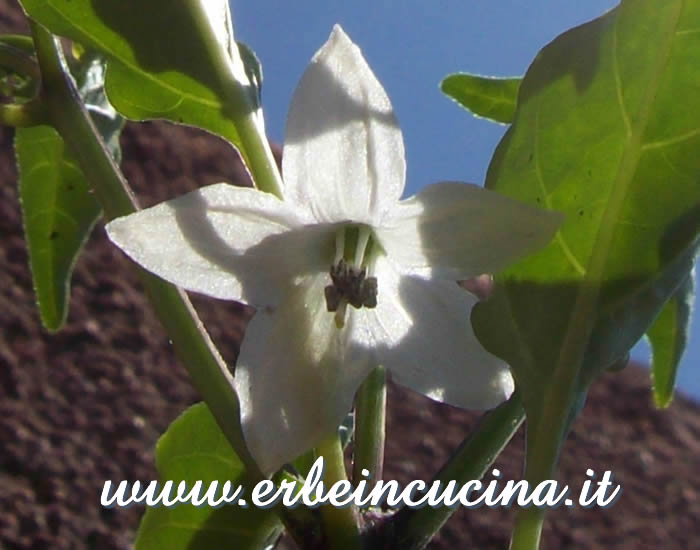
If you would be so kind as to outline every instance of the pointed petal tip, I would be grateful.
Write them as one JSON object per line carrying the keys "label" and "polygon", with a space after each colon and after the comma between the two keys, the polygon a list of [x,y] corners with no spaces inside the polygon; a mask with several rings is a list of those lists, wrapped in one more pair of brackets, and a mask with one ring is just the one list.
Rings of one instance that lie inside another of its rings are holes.
{"label": "pointed petal tip", "polygon": [[129,224],[126,216],[121,216],[123,217],[116,218],[109,222],[105,226],[105,231],[109,240],[117,247],[123,250],[125,241],[124,236],[129,232]]}
{"label": "pointed petal tip", "polygon": [[347,38],[349,41],[349,38],[342,27],[339,23],[335,23],[337,24],[334,24],[329,38],[333,38],[337,36]]}
{"label": "pointed petal tip", "polygon": [[328,42],[333,42],[339,44],[343,43],[346,45],[355,45],[349,36],[344,30],[340,24],[336,23],[333,27],[329,37]]}
{"label": "pointed petal tip", "polygon": [[341,26],[339,24],[335,24],[326,42],[316,53],[312,59],[312,63],[330,56],[333,52],[340,51],[347,49],[353,50],[356,55],[362,56],[360,49],[351,39]]}
{"label": "pointed petal tip", "polygon": [[339,25],[335,25],[327,41],[315,54],[297,86],[288,114],[283,159],[283,172],[285,180],[285,198],[312,214],[317,221],[334,223],[348,220],[375,225],[393,208],[401,195],[405,184],[405,154],[402,136],[388,96],[357,46]]}

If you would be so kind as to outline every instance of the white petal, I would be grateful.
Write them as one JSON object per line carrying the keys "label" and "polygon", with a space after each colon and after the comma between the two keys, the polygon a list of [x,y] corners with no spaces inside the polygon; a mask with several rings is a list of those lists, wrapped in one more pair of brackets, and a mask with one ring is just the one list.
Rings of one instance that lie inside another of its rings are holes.
{"label": "white petal", "polygon": [[328,281],[328,274],[307,278],[300,284],[290,288],[286,298],[276,310],[259,310],[248,325],[235,371],[234,382],[240,399],[242,423],[247,446],[263,472],[270,474],[317,444],[337,428],[351,408],[355,392],[371,368],[368,349],[347,343],[352,316],[348,316],[345,329],[336,329],[333,314],[326,311],[324,288]]}
{"label": "white petal", "polygon": [[405,178],[405,164],[403,140],[388,97],[364,59],[359,49],[336,24],[327,42],[315,55],[297,87],[288,116],[283,158],[283,174],[285,182],[285,196],[313,213],[316,219],[322,222],[353,221],[375,225],[402,195]]}
{"label": "white petal", "polygon": [[496,273],[514,260],[545,245],[552,239],[562,220],[561,214],[536,208],[474,185],[454,182],[432,184],[415,196],[401,202],[375,231],[388,255],[406,271],[453,280],[470,278],[485,273]]}
{"label": "white petal", "polygon": [[509,397],[515,386],[507,364],[486,351],[475,337],[470,322],[470,310],[478,300],[452,281],[423,279],[417,276],[401,275],[391,267],[388,261],[378,268],[378,304],[374,310],[362,309],[367,332],[374,334],[376,360],[390,370],[395,381],[433,399],[464,408],[483,410],[495,407]]}
{"label": "white petal", "polygon": [[292,277],[311,272],[326,271],[333,257],[334,229],[321,226],[303,226],[287,204],[269,194],[225,184],[216,184],[198,190],[159,205],[113,221],[106,226],[109,238],[137,263],[164,279],[185,289],[223,299],[237,299],[256,306],[276,305],[280,298],[280,291]]}

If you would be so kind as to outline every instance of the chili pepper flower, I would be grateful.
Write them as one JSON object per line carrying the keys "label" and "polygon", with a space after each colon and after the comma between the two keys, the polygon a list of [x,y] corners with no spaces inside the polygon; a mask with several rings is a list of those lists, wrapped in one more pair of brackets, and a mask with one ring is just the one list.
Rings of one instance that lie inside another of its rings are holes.
{"label": "chili pepper flower", "polygon": [[234,377],[241,404],[241,419],[247,446],[263,471],[269,474],[320,442],[339,425],[352,406],[354,394],[369,372],[380,363],[391,372],[395,381],[436,400],[467,408],[488,410],[508,398],[514,386],[508,366],[483,348],[475,337],[468,318],[477,299],[455,282],[499,270],[517,258],[548,243],[559,225],[559,217],[470,184],[451,182],[432,184],[413,197],[401,200],[405,182],[404,144],[389,99],[357,47],[338,25],[304,73],[290,107],[283,153],[284,199],[252,189],[224,184],[212,185],[110,223],[106,229],[112,241],[146,269],[179,286],[220,299],[239,300],[257,308],[242,343]]}

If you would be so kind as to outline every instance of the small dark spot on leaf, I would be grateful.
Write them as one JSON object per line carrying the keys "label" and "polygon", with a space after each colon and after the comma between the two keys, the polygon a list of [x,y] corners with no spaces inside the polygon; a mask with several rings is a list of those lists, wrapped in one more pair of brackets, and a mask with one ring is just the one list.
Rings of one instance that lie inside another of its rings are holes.
{"label": "small dark spot on leaf", "polygon": [[529,163],[530,162],[533,160],[534,156],[534,154],[532,153],[530,153],[528,159]]}
{"label": "small dark spot on leaf", "polygon": [[75,189],[75,186],[72,184],[68,184],[66,187],[68,191],[71,191]]}
{"label": "small dark spot on leaf", "polygon": [[540,197],[536,197],[536,201],[538,204],[542,202],[541,201]]}
{"label": "small dark spot on leaf", "polygon": [[579,210],[578,214],[580,215],[578,216],[583,216],[584,214],[584,210]]}
{"label": "small dark spot on leaf", "polygon": [[57,231],[52,231],[49,236],[50,241],[51,240],[55,240],[57,237],[58,239],[59,234]]}

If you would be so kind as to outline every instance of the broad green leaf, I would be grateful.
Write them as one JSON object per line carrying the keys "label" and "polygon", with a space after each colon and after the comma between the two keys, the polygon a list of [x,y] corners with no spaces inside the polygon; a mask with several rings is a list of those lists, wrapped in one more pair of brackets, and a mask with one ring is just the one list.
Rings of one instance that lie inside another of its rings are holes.
{"label": "broad green leaf", "polygon": [[52,127],[46,126],[16,129],[15,145],[19,174],[19,192],[34,288],[42,321],[46,328],[53,331],[58,330],[65,320],[68,308],[70,275],[77,256],[100,213],[98,204],[89,192],[87,183],[76,161],[66,148],[64,141]]}
{"label": "broad green leaf", "polygon": [[694,294],[694,269],[685,279],[676,292],[666,304],[661,312],[647,332],[647,337],[649,341],[652,353],[652,375],[655,404],[661,408],[667,407],[672,401],[675,383],[676,373],[687,344]]}
{"label": "broad green leaf", "polygon": [[482,76],[464,73],[458,73],[447,76],[441,83],[440,87],[441,91],[454,100],[460,105],[477,116],[486,118],[496,122],[507,124],[511,123],[515,112],[519,88],[522,79],[518,77],[503,78]]}
{"label": "broad green leaf", "polygon": [[472,317],[478,337],[489,350],[507,360],[512,367],[528,417],[527,474],[531,481],[550,478],[567,428],[584,401],[588,386],[600,371],[620,360],[644,333],[691,270],[700,222],[700,84],[700,0],[628,0],[602,17],[564,33],[540,52],[522,81],[514,122],[499,145],[488,171],[486,187],[520,200],[564,213],[567,218],[553,241],[544,249],[498,275],[492,298],[476,307]]}
{"label": "broad green leaf", "polygon": [[[141,120],[158,118],[200,127],[225,138],[235,145],[240,147],[240,139],[233,123],[227,113],[227,92],[219,78],[206,44],[193,23],[188,6],[191,1],[153,0],[138,2],[134,0],[22,0],[21,4],[30,16],[56,34],[67,37],[104,54],[108,59],[106,90],[110,101],[121,114],[130,119]],[[233,36],[226,2],[219,2],[226,15],[220,18],[222,42],[227,42],[225,55],[241,62]]]}
{"label": "broad green leaf", "polygon": [[[205,505],[197,507],[187,503],[171,507],[148,507],[140,524],[135,545],[135,550],[205,550],[221,548],[252,549],[261,548],[280,533],[281,525],[273,511],[260,509],[250,505],[246,508],[232,504],[225,504],[216,508]],[[197,480],[203,482],[202,496],[212,481],[219,481],[219,488],[227,479],[236,487],[247,482],[243,465],[220,430],[206,405],[201,403],[191,407],[172,423],[164,435],[159,439],[156,450],[156,465],[161,483],[171,479],[175,486],[181,481],[185,481],[189,491]],[[221,496],[220,488],[216,496]]]}

